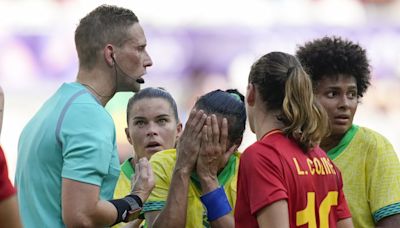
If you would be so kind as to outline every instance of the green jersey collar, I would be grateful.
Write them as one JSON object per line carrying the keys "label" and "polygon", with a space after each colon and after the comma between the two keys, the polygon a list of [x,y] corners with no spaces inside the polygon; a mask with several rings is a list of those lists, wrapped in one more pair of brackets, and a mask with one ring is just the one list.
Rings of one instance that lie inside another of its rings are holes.
{"label": "green jersey collar", "polygon": [[327,152],[328,157],[333,160],[338,156],[345,150],[352,140],[354,136],[357,132],[359,128],[359,126],[353,124],[350,129],[346,132],[344,136],[341,140],[337,146],[328,151]]}
{"label": "green jersey collar", "polygon": [[135,173],[134,167],[132,167],[131,160],[134,158],[130,158],[128,159],[124,162],[123,162],[121,166],[121,170],[128,179],[132,179],[131,178]]}

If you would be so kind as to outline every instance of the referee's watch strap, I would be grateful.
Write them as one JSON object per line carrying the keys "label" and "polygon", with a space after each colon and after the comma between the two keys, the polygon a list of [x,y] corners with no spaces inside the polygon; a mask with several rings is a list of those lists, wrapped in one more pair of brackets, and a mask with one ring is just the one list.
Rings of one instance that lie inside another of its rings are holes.
{"label": "referee's watch strap", "polygon": [[142,202],[139,196],[132,195],[132,194],[120,199],[110,200],[108,201],[113,204],[117,210],[117,218],[114,224],[113,225],[117,224],[121,222],[126,222],[131,221],[139,217],[142,207],[141,208]]}
{"label": "referee's watch strap", "polygon": [[128,195],[125,197],[121,199],[128,203],[130,207],[130,211],[140,209],[143,207],[139,204],[142,204],[141,199],[140,201],[139,203],[137,200],[138,197],[140,200],[140,198],[135,195]]}
{"label": "referee's watch strap", "polygon": [[143,203],[140,197],[134,194],[129,194],[131,195],[127,195],[126,197],[130,197],[134,199],[137,203],[139,206],[140,207],[142,208],[143,207]]}

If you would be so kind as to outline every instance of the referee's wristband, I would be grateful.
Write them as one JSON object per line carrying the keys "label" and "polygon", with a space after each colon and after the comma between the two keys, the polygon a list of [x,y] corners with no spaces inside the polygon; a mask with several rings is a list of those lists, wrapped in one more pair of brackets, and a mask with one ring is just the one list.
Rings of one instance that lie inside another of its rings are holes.
{"label": "referee's wristband", "polygon": [[117,217],[115,222],[113,225],[117,224],[121,222],[128,222],[133,220],[137,218],[142,208],[143,204],[140,198],[136,195],[132,194],[120,199],[110,200],[108,201],[113,204],[117,210]]}
{"label": "referee's wristband", "polygon": [[221,186],[217,188],[217,189],[202,196],[200,198],[204,206],[206,207],[207,211],[207,216],[209,221],[213,221],[231,212],[232,210],[231,205],[230,205],[224,190],[222,186]]}
{"label": "referee's wristband", "polygon": [[[128,197],[133,198],[139,206],[140,207],[142,208],[143,207],[143,203],[140,197],[131,193],[131,194],[126,196],[125,198]],[[131,209],[132,211],[132,208]]]}

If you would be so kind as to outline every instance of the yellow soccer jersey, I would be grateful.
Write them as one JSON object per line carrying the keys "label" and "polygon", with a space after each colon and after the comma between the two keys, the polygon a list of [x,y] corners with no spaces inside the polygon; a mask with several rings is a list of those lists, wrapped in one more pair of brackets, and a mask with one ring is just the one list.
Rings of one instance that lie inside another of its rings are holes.
{"label": "yellow soccer jersey", "polygon": [[[133,158],[129,158],[122,164],[121,165],[121,170],[120,175],[118,179],[117,184],[114,191],[114,195],[113,198],[115,199],[119,199],[124,197],[131,193],[131,178],[135,173],[135,171],[131,164],[131,159]],[[122,222],[114,226],[111,227],[115,228],[119,228],[124,226],[128,223],[124,223]],[[141,224],[144,225],[144,222]]]}
{"label": "yellow soccer jersey", "polygon": [[[176,149],[171,149],[154,154],[150,161],[155,177],[156,185],[145,204],[143,210],[145,212],[162,210],[166,202],[173,171],[176,161]],[[193,174],[189,185],[188,196],[188,203],[186,223],[186,227],[190,228],[209,227],[209,224],[202,202],[200,201],[201,191],[197,176]],[[219,183],[223,186],[229,202],[234,209],[236,201],[236,190],[238,169],[240,153],[236,151],[230,158],[227,164],[223,170],[218,176]],[[231,213],[233,216],[233,209]]]}
{"label": "yellow soccer jersey", "polygon": [[375,227],[374,223],[381,219],[391,215],[400,213],[400,163],[398,157],[389,141],[381,135],[367,128],[355,126],[354,124],[341,141],[338,146],[328,151],[328,155],[339,168],[342,174],[344,183],[343,189],[352,214],[353,223],[356,228],[362,228]]}

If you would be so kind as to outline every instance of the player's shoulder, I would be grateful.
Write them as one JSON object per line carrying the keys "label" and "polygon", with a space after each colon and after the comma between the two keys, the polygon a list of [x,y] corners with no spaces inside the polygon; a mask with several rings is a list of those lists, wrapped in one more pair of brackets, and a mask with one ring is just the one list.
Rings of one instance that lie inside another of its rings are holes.
{"label": "player's shoulder", "polygon": [[260,159],[265,160],[274,160],[278,158],[279,157],[279,153],[277,149],[275,147],[274,143],[259,140],[255,142],[245,149],[241,156],[240,155],[240,160],[247,160],[249,163],[256,162]]}
{"label": "player's shoulder", "polygon": [[379,133],[371,129],[364,127],[360,127],[356,136],[355,135],[354,144],[358,146],[361,153],[364,153],[375,159],[367,159],[371,162],[375,162],[377,158],[381,158],[378,160],[383,160],[387,161],[392,160],[388,158],[396,158],[396,153],[393,146],[387,138]]}
{"label": "player's shoulder", "polygon": [[390,144],[389,140],[384,136],[378,132],[372,129],[365,127],[359,127],[358,134],[358,138],[359,136],[362,140],[364,144],[368,144],[372,145],[377,144]]}
{"label": "player's shoulder", "polygon": [[174,165],[176,161],[176,149],[168,149],[156,153],[151,157],[150,162],[152,165],[156,165],[160,166],[169,167]]}

